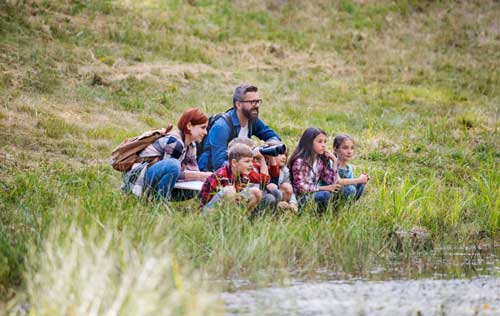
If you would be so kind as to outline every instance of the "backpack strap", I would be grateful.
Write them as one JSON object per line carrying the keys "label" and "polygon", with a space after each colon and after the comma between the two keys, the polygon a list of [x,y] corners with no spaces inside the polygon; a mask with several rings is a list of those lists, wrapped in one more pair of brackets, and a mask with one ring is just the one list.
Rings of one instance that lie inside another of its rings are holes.
{"label": "backpack strap", "polygon": [[230,134],[228,142],[237,137],[236,133],[236,129],[233,124],[232,119],[228,112],[224,112],[220,114],[220,118],[221,116],[226,122],[230,129]]}
{"label": "backpack strap", "polygon": [[[228,143],[233,139],[237,137],[236,128],[235,128],[230,115],[229,112],[232,108],[224,112],[218,114],[214,117],[212,126],[219,118],[225,119],[224,120],[230,129],[230,133],[228,141]],[[207,163],[209,170],[213,169],[212,158],[211,152],[209,150],[208,155],[208,165]]]}
{"label": "backpack strap", "polygon": [[[220,114],[225,120],[231,130],[229,141],[239,136],[236,133],[236,129],[233,124],[231,116],[229,115],[229,111],[233,110],[233,108],[229,108],[231,109],[226,110],[226,112],[220,113]],[[253,134],[253,123],[256,121],[250,120],[247,122],[248,126],[248,138],[251,138]]]}

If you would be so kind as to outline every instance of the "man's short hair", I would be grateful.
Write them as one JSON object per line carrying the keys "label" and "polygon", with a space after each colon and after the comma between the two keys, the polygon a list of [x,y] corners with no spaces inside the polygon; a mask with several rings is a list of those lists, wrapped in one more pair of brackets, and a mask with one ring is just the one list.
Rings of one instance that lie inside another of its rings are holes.
{"label": "man's short hair", "polygon": [[241,84],[235,88],[233,96],[233,107],[235,107],[236,102],[239,101],[244,101],[244,97],[247,92],[257,92],[258,90],[259,89],[255,86],[251,84]]}
{"label": "man's short hair", "polygon": [[238,161],[243,158],[253,158],[253,153],[252,148],[247,145],[243,144],[239,143],[241,144],[235,144],[229,149],[228,156],[228,161],[231,162],[234,158],[237,162]]}
{"label": "man's short hair", "polygon": [[243,144],[248,146],[251,148],[255,147],[255,144],[253,140],[247,137],[237,137],[230,141],[228,145],[228,149],[229,149],[235,145],[238,144]]}

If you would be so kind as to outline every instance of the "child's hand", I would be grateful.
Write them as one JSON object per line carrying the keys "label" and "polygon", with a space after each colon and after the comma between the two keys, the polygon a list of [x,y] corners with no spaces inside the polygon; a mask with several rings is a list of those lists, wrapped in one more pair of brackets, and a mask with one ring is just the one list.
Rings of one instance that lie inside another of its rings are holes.
{"label": "child's hand", "polygon": [[282,211],[286,211],[288,210],[294,213],[297,213],[298,211],[297,205],[291,204],[285,201],[282,201],[278,203],[278,208]]}
{"label": "child's hand", "polygon": [[298,209],[297,205],[293,204],[290,204],[289,202],[289,210],[290,210],[295,213],[298,213]]}
{"label": "child's hand", "polygon": [[271,156],[269,156],[268,158],[267,156],[268,164],[268,165],[273,166],[277,165],[277,162],[275,157]]}
{"label": "child's hand", "polygon": [[369,176],[365,174],[361,174],[358,178],[358,181],[359,179],[360,183],[365,184],[367,184],[369,180]]}
{"label": "child's hand", "polygon": [[336,173],[338,168],[338,159],[336,155],[328,151],[325,151],[325,155],[328,159],[332,160],[333,164],[332,167],[334,172]]}
{"label": "child's hand", "polygon": [[341,189],[341,184],[337,182],[338,183],[331,184],[326,186],[326,191],[335,192],[339,191],[340,187]]}
{"label": "child's hand", "polygon": [[326,150],[325,152],[325,156],[329,159],[330,159],[334,162],[338,161],[337,160],[337,157],[332,153],[330,151]]}
{"label": "child's hand", "polygon": [[236,193],[234,196],[234,200],[236,203],[243,202],[246,200],[246,197],[243,195],[239,193]]}
{"label": "child's hand", "polygon": [[288,208],[289,204],[285,201],[280,201],[277,206],[278,206],[279,209],[284,210]]}
{"label": "child's hand", "polygon": [[264,156],[260,153],[259,149],[257,147],[255,149],[254,147],[253,153],[254,155],[254,159],[259,162],[262,163],[263,160],[265,162]]}

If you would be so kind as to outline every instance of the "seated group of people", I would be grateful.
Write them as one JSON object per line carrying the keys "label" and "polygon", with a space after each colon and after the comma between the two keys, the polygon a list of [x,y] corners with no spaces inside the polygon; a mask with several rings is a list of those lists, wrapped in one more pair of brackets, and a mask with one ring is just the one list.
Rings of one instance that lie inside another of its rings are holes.
{"label": "seated group of people", "polygon": [[[272,129],[259,119],[259,110],[262,103],[257,86],[245,84],[236,87],[233,97],[233,107],[222,115],[218,115],[207,133],[209,118],[201,109],[194,108],[184,111],[177,124],[178,129],[155,141],[140,153],[140,157],[160,157],[154,164],[147,162],[137,163],[124,176],[123,190],[139,195],[147,194],[159,198],[178,201],[193,198],[198,193],[203,211],[208,213],[221,203],[229,202],[243,205],[254,214],[270,209],[288,209],[296,212],[310,201],[316,205],[319,212],[324,212],[330,204],[342,199],[358,200],[370,178],[365,173],[354,179],[352,167],[348,164],[354,157],[354,139],[347,135],[337,135],[334,140],[332,152],[328,150],[327,135],[321,128],[309,127],[303,133],[297,146],[289,158],[286,152],[269,152],[255,145],[251,137],[255,136],[270,146],[278,146],[282,140]],[[177,181],[191,181],[193,180],[204,181],[200,192],[174,188]],[[196,143],[203,142],[202,151],[198,156]]]}

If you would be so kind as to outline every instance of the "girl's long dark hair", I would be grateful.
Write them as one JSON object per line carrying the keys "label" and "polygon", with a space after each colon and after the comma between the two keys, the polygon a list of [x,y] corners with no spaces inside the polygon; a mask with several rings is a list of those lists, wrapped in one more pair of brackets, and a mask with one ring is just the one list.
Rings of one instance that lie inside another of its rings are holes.
{"label": "girl's long dark hair", "polygon": [[[292,167],[295,160],[302,158],[309,166],[311,169],[314,162],[313,159],[315,155],[313,148],[313,142],[316,137],[321,134],[327,136],[326,132],[319,128],[315,127],[308,127],[303,133],[300,139],[297,147],[292,154],[288,162],[288,167],[290,170],[290,176],[293,181],[293,176]],[[328,163],[327,158],[323,156],[319,156],[324,162],[326,164]]]}

